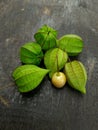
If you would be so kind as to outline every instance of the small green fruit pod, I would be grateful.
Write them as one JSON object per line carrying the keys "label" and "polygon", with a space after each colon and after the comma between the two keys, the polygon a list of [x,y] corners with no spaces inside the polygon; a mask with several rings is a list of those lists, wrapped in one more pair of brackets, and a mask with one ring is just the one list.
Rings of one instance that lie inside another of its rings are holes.
{"label": "small green fruit pod", "polygon": [[22,63],[26,64],[30,64],[39,65],[43,57],[43,53],[41,49],[40,45],[34,42],[29,42],[31,43],[27,43],[23,45],[20,49],[20,58],[22,62]]}
{"label": "small green fruit pod", "polygon": [[66,35],[62,37],[58,40],[58,47],[64,51],[66,51],[67,52],[69,56],[76,56],[80,53],[82,52],[83,46],[83,41],[81,37],[77,35],[73,34],[69,34],[67,35]]}
{"label": "small green fruit pod", "polygon": [[44,25],[37,31],[39,32],[35,33],[34,37],[38,44],[40,44],[40,45],[42,48],[42,50],[46,51],[50,49],[51,48],[53,48],[57,46],[56,40],[57,36],[57,31],[50,27],[46,25]]}

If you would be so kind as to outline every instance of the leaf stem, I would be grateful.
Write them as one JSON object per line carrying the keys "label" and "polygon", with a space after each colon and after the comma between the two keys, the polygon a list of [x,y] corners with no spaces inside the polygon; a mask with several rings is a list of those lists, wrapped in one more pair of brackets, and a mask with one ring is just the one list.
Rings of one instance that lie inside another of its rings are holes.
{"label": "leaf stem", "polygon": [[57,72],[59,72],[59,68],[58,61],[58,52],[56,56],[57,60]]}

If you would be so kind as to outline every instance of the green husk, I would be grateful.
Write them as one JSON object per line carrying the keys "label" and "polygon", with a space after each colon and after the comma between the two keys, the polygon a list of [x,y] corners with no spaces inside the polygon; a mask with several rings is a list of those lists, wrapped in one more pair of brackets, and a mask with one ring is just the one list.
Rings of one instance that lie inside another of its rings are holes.
{"label": "green husk", "polygon": [[18,90],[21,92],[28,92],[34,89],[40,84],[44,77],[49,71],[50,70],[40,68],[34,65],[23,65],[15,69],[12,75],[14,79],[17,86],[18,86]]}
{"label": "green husk", "polygon": [[50,79],[52,77],[53,73],[54,73],[62,69],[67,61],[68,57],[67,53],[58,48],[54,48],[56,49],[51,49],[46,52],[44,58],[44,63],[46,67],[46,68],[50,70],[49,75]]}
{"label": "green husk", "polygon": [[23,45],[20,49],[20,58],[22,62],[22,63],[29,64],[39,65],[43,57],[43,53],[41,49],[40,45],[34,42],[29,42],[31,43],[27,43]]}
{"label": "green husk", "polygon": [[64,51],[66,51],[67,52],[69,56],[75,56],[82,52],[83,46],[83,41],[81,37],[77,35],[73,34],[70,34],[66,35],[62,37],[58,40],[58,47]]}
{"label": "green husk", "polygon": [[39,45],[43,48],[41,49],[45,51],[51,49],[49,48],[53,48],[57,46],[56,40],[57,36],[57,31],[50,27],[46,25],[44,25],[37,31],[39,32],[35,33],[34,37],[38,44],[41,44]]}
{"label": "green husk", "polygon": [[67,80],[70,86],[75,89],[79,91],[84,94],[86,93],[86,88],[85,88],[87,80],[87,74],[84,66],[81,62],[74,60],[76,61],[69,62],[65,64],[65,73],[67,77]]}

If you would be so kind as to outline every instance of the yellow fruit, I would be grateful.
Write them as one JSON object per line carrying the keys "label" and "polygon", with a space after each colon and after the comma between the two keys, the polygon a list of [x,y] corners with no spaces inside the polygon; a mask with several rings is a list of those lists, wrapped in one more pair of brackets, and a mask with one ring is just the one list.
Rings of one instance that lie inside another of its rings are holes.
{"label": "yellow fruit", "polygon": [[58,88],[60,88],[64,87],[64,86],[66,82],[66,77],[64,73],[62,72],[55,72],[53,75],[51,80],[53,85]]}

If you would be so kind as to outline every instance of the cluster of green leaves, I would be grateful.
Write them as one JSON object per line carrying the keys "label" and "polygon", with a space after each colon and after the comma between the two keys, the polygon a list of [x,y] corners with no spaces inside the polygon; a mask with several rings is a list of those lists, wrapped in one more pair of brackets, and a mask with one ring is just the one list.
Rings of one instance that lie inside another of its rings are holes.
{"label": "cluster of green leaves", "polygon": [[[69,34],[62,37],[58,40],[57,39],[57,31],[50,27],[46,25],[44,25],[34,34],[35,42],[30,42],[23,45],[20,49],[20,59],[23,64],[24,62],[24,65],[17,67],[14,71],[12,75],[18,87],[18,90],[21,92],[28,92],[36,88],[41,82],[47,73],[49,73],[49,77],[51,78],[54,73],[64,68],[64,72],[67,77],[67,80],[70,86],[74,88],[82,93],[86,93],[86,87],[85,89],[87,78],[87,74],[85,68],[81,62],[79,61],[68,61],[69,57],[67,56],[75,56],[82,52],[83,46],[83,42],[82,38],[78,36],[73,34]],[[44,60],[44,64],[46,68],[40,68],[40,64],[42,60]]]}

